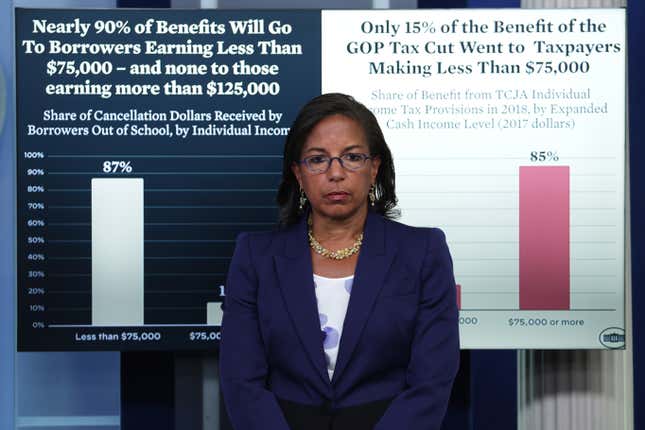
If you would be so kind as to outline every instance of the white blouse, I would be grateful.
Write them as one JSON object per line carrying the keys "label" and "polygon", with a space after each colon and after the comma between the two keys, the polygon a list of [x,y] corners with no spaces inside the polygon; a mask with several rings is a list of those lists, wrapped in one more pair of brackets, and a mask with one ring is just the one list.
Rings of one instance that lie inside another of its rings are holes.
{"label": "white blouse", "polygon": [[326,333],[323,344],[329,377],[331,381],[334,372],[343,325],[351,292],[354,276],[350,276],[341,278],[329,278],[313,274],[321,330]]}

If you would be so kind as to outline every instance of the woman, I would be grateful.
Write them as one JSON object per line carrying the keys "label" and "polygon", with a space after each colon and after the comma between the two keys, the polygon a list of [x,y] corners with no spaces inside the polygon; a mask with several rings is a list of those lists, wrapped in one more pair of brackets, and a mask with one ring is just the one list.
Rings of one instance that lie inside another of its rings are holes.
{"label": "woman", "polygon": [[227,411],[236,430],[339,429],[366,430],[439,429],[459,364],[458,315],[452,264],[443,233],[439,229],[415,228],[391,221],[396,203],[392,158],[376,119],[366,107],[344,94],[327,94],[315,98],[301,109],[288,135],[284,151],[283,176],[278,195],[282,228],[276,232],[240,234],[228,274],[220,351],[220,379]]}

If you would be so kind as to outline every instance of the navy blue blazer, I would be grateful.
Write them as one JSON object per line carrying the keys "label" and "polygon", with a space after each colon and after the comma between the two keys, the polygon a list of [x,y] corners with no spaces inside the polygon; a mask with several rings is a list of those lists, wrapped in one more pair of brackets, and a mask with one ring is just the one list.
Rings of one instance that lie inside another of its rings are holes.
{"label": "navy blue blazer", "polygon": [[458,313],[452,263],[443,232],[435,228],[416,228],[397,223],[370,212],[367,218],[332,381],[328,377],[313,282],[312,267],[305,217],[297,224],[281,231],[241,234],[238,238],[227,278],[220,348],[220,381],[227,412],[235,430],[287,430],[289,427],[276,398],[312,405],[328,404],[335,409],[394,397],[374,430],[440,429],[459,362]]}

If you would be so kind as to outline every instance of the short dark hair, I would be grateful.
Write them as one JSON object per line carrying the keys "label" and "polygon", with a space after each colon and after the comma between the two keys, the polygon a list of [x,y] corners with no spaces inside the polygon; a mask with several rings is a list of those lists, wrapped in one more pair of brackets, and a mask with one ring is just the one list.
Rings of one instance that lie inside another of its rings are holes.
{"label": "short dark hair", "polygon": [[298,222],[303,211],[299,209],[299,184],[292,170],[293,163],[300,160],[303,147],[312,130],[319,122],[327,117],[340,114],[357,122],[363,130],[371,155],[379,157],[381,161],[375,184],[376,199],[373,206],[368,206],[371,210],[388,218],[395,218],[400,215],[400,211],[395,209],[397,202],[395,191],[395,174],[392,156],[376,118],[369,109],[349,95],[338,93],[329,93],[315,97],[302,107],[289,131],[284,147],[282,179],[278,190],[277,201],[279,208],[279,224],[284,227]]}

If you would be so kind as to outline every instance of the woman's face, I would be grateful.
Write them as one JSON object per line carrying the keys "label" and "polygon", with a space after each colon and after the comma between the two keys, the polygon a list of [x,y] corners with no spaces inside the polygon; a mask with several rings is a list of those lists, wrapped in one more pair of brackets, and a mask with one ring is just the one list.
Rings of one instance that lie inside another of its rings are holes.
{"label": "woman's face", "polygon": [[[318,215],[338,220],[346,219],[367,209],[369,188],[375,181],[380,163],[380,159],[374,158],[366,161],[364,166],[357,170],[352,171],[342,167],[338,159],[334,159],[326,172],[320,173],[313,173],[303,164],[293,164],[292,169],[301,187],[304,191],[311,205],[313,211]],[[355,121],[345,116],[337,114],[324,118],[313,128],[302,149],[301,160],[307,157],[318,155],[329,157],[339,157],[349,153],[370,155],[369,148],[361,126]]]}

